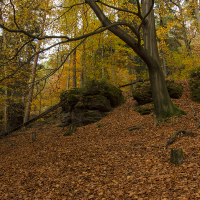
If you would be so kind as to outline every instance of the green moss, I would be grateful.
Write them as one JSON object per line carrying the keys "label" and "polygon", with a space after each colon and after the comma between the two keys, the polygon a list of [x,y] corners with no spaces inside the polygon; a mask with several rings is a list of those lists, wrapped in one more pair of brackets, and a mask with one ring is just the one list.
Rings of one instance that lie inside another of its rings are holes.
{"label": "green moss", "polygon": [[136,82],[135,85],[137,87],[141,87],[141,82]]}
{"label": "green moss", "polygon": [[142,115],[146,115],[150,114],[153,110],[154,109],[144,106],[140,105],[142,106],[139,106],[134,110],[140,113]]}
{"label": "green moss", "polygon": [[98,128],[103,127],[103,124],[99,124],[98,127]]}
{"label": "green moss", "polygon": [[72,124],[69,126],[69,127],[68,131],[62,136],[69,136],[73,135],[73,134],[76,130],[76,125]]}
{"label": "green moss", "polygon": [[58,124],[57,127],[62,127],[62,124]]}
{"label": "green moss", "polygon": [[196,102],[200,103],[200,77],[194,77],[196,78],[192,78],[190,81],[190,85],[191,95],[192,100],[196,101]]}
{"label": "green moss", "polygon": [[78,102],[75,106],[75,108],[85,108],[85,106],[82,102]]}
{"label": "green moss", "polygon": [[173,104],[173,113],[167,112],[168,113],[164,112],[160,112],[159,115],[160,116],[157,116],[158,121],[161,122],[165,119],[170,118],[174,116],[175,116],[179,117],[183,115],[187,115],[188,114],[184,111],[180,109],[176,106]]}
{"label": "green moss", "polygon": [[94,117],[98,115],[98,114],[99,113],[95,112],[88,111],[84,113],[84,116],[87,117]]}
{"label": "green moss", "polygon": [[77,102],[79,99],[79,95],[71,94],[69,94],[67,98],[68,100],[68,102]]}
{"label": "green moss", "polygon": [[166,83],[169,94],[171,98],[175,98],[177,99],[181,97],[183,92],[183,87],[178,83],[173,80],[166,80]]}

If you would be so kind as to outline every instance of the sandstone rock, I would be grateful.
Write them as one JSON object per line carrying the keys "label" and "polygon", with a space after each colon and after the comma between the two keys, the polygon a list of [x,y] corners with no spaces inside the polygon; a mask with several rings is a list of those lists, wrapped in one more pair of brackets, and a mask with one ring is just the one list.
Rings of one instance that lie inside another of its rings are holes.
{"label": "sandstone rock", "polygon": [[116,107],[125,102],[125,98],[122,94],[121,90],[109,84],[104,81],[90,80],[92,81],[87,82],[85,87],[79,88],[74,88],[67,91],[62,92],[60,98],[61,101],[67,98],[67,103],[62,106],[62,110],[65,114],[64,113],[61,120],[62,122],[61,126],[66,126],[71,123],[77,127],[83,126],[92,123],[99,121],[103,117],[107,115],[109,111],[111,111]]}
{"label": "sandstone rock", "polygon": [[98,110],[88,110],[88,111],[84,113],[83,124],[85,125],[99,121],[103,116],[103,114]]}
{"label": "sandstone rock", "polygon": [[95,95],[91,96],[84,96],[83,99],[83,103],[86,107],[87,109],[92,110],[98,110],[102,112],[107,112],[112,110],[110,103],[110,100],[109,100],[105,97],[101,95]]}
{"label": "sandstone rock", "polygon": [[195,73],[194,71],[191,75],[191,78],[189,83],[191,92],[191,96],[192,100],[196,101],[196,102],[200,103],[200,66]]}
{"label": "sandstone rock", "polygon": [[66,113],[63,113],[61,120],[62,124],[62,127],[69,126],[67,125],[71,124],[72,120],[71,122],[71,116],[70,112]]}
{"label": "sandstone rock", "polygon": [[[134,99],[138,102],[138,105],[142,105],[153,102],[151,88],[150,81],[145,81],[144,83],[142,82],[137,82],[135,85],[135,86],[132,91],[132,95]],[[177,99],[181,97],[182,95],[183,89],[181,85],[172,80],[166,80],[167,87],[169,94],[171,98],[175,98]]]}

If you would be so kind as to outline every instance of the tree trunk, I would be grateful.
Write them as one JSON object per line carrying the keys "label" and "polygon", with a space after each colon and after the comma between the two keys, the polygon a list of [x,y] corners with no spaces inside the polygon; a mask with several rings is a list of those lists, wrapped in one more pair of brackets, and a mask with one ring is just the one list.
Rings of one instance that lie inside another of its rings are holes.
{"label": "tree trunk", "polygon": [[86,53],[85,42],[83,45],[83,62],[84,72],[84,76],[85,82],[87,80],[86,67]]}
{"label": "tree trunk", "polygon": [[[83,52],[82,57],[83,71],[83,82],[86,81],[87,77],[86,72],[86,50],[85,41],[83,44]],[[86,24],[84,18],[83,20],[83,31],[84,33],[85,29]],[[85,5],[83,5],[83,8],[82,13],[85,14]],[[83,83],[82,84],[83,86]]]}
{"label": "tree trunk", "polygon": [[80,87],[83,86],[83,82],[84,72],[84,68],[82,66],[81,70],[80,79]]}
{"label": "tree trunk", "polygon": [[[4,122],[3,120],[3,122],[4,126],[3,124],[4,128],[3,126],[5,132],[9,131],[8,130],[8,126],[7,128],[8,122],[7,124],[8,119],[7,118],[8,114],[7,105],[8,107],[7,103],[8,95],[7,83],[5,81],[4,90],[4,102],[3,117]],[[2,54],[3,62],[4,74],[6,78],[7,74],[7,71],[5,57],[3,54],[5,54],[6,46],[6,40],[4,31],[2,28],[2,44],[0,44],[1,45],[0,48],[1,48],[0,50],[3,49],[4,53]],[[0,9],[0,22],[2,22],[1,7]],[[3,0],[1,0],[0,3],[3,3]]]}
{"label": "tree trunk", "polygon": [[[154,30],[148,31],[147,30],[147,35],[151,33],[150,37],[151,43],[146,46],[147,49],[143,48],[141,44],[138,44],[138,41],[126,33],[120,28],[118,26],[110,27],[109,30],[114,34],[117,36],[133,49],[136,54],[145,62],[149,70],[150,79],[152,91],[152,95],[154,104],[155,112],[156,117],[160,120],[163,118],[172,116],[173,115],[181,114],[185,113],[184,111],[180,110],[173,105],[171,100],[166,86],[165,79],[160,63],[159,57],[156,49],[157,45],[153,44],[152,43],[152,42],[156,43],[155,26],[150,26],[145,24],[146,28],[148,27],[150,29],[154,27]],[[85,0],[85,1],[91,8],[102,23],[104,27],[112,24],[112,22],[108,19],[94,0]],[[152,47],[148,45],[153,45],[153,47]]]}
{"label": "tree trunk", "polygon": [[200,17],[199,4],[198,0],[195,0],[195,13],[197,17],[198,26],[199,32],[200,30]]}
{"label": "tree trunk", "polygon": [[[32,99],[34,88],[36,73],[36,69],[39,56],[38,54],[36,55],[35,56],[34,61],[32,69],[31,80],[30,88],[28,96],[28,98],[25,111],[24,122],[25,123],[29,120],[31,107]],[[36,50],[38,51],[39,49],[39,45],[38,43]]]}
{"label": "tree trunk", "polygon": [[161,67],[158,65],[156,61],[152,61],[149,65],[149,73],[151,85],[152,93],[153,100],[155,109],[154,112],[156,116],[160,119],[164,118],[169,117],[177,113],[179,109],[174,106],[170,98],[166,85],[164,74]]}
{"label": "tree trunk", "polygon": [[115,87],[115,77],[114,64],[113,51],[112,43],[112,39],[110,39],[110,43],[111,53],[110,51],[111,55],[111,61],[113,76],[113,83]]}
{"label": "tree trunk", "polygon": [[[129,91],[132,92],[133,87],[133,83],[132,85],[133,81],[131,78],[130,81]],[[129,75],[132,75],[132,66],[129,65],[128,67],[129,69]]]}
{"label": "tree trunk", "polygon": [[70,76],[70,70],[71,58],[71,54],[68,59],[68,68],[67,72],[68,70],[67,79],[67,83],[66,90],[69,90],[69,86]]}
{"label": "tree trunk", "polygon": [[[8,130],[8,111],[7,107],[8,107],[7,103],[8,97],[8,91],[7,84],[5,81],[4,92],[4,131],[7,132]],[[5,78],[7,75],[7,71],[5,59],[5,56],[3,56],[3,63]],[[4,30],[3,31],[3,49],[5,53],[6,44],[6,40]]]}
{"label": "tree trunk", "polygon": [[182,27],[184,42],[186,46],[186,49],[189,55],[191,54],[190,45],[188,40],[187,33],[185,25],[185,24],[184,20],[182,23]]}
{"label": "tree trunk", "polygon": [[74,50],[73,57],[73,88],[77,87],[76,86],[76,82],[77,84],[76,79],[76,50]]}
{"label": "tree trunk", "polygon": [[[160,61],[157,44],[156,36],[155,21],[153,9],[152,9],[149,15],[147,16],[146,21],[143,26],[143,30],[144,46],[147,51],[148,51],[149,55],[153,57],[157,62],[160,66]],[[147,14],[150,9],[151,5],[152,5],[152,1],[148,0],[143,0],[142,3],[142,13],[143,17]]]}
{"label": "tree trunk", "polygon": [[[76,88],[77,84],[76,75],[76,59],[77,61],[76,55],[77,57],[76,52],[77,54],[76,48],[73,53],[73,67],[72,72],[73,70],[73,88]],[[75,24],[74,27],[74,37],[78,36],[77,35],[77,24]],[[75,13],[75,20],[77,17],[77,13]],[[76,43],[75,41],[75,45],[76,47]]]}
{"label": "tree trunk", "polygon": [[104,78],[105,72],[104,65],[103,61],[104,63],[104,47],[103,42],[102,40],[101,49],[101,58],[102,72],[102,78]]}
{"label": "tree trunk", "polygon": [[[38,53],[36,56],[35,54],[34,61],[32,70],[31,79],[30,89],[29,91],[28,98],[25,110],[24,123],[25,123],[29,120],[31,107],[33,92],[34,92],[34,88],[36,73],[36,71],[39,55]],[[43,22],[40,28],[39,34],[40,36],[43,35],[45,22],[46,20],[46,12],[44,13]],[[40,50],[41,41],[38,41],[38,42],[36,46],[36,52]],[[48,8],[48,4],[47,2],[47,6]]]}

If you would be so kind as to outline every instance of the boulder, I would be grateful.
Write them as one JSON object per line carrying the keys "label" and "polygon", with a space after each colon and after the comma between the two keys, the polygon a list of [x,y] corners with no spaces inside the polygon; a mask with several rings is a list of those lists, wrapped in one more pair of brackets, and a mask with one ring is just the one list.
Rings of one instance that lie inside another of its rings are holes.
{"label": "boulder", "polygon": [[83,99],[83,103],[86,107],[87,109],[92,110],[98,110],[102,112],[107,112],[112,110],[110,103],[110,100],[105,97],[106,96],[100,95],[95,95],[91,96],[84,96]]}
{"label": "boulder", "polygon": [[151,88],[150,81],[145,81],[147,82],[142,83],[144,82],[138,82],[135,84],[135,88],[133,88],[132,93],[133,98],[138,102],[138,105],[143,105],[148,103],[153,102]]}
{"label": "boulder", "polygon": [[183,90],[183,89],[182,85],[178,83],[173,80],[171,80],[167,79],[166,82],[167,87],[169,94],[171,98],[178,99],[182,96]]}
{"label": "boulder", "polygon": [[103,116],[103,114],[98,110],[88,110],[88,111],[84,113],[83,124],[85,125],[99,121]]}
{"label": "boulder", "polygon": [[153,106],[147,106],[149,107],[142,105],[139,106],[134,110],[140,113],[142,115],[147,115],[153,112]]}
{"label": "boulder", "polygon": [[62,104],[62,111],[65,112],[71,112],[71,111],[76,104],[78,103],[80,96],[80,89],[78,88],[74,88],[70,89],[71,90],[61,92],[60,99],[60,101],[64,101],[62,100],[67,99],[67,104],[66,102],[63,106]]}
{"label": "boulder", "polygon": [[[133,87],[132,94],[133,98],[138,102],[138,105],[142,105],[153,102],[151,88],[150,81],[146,81],[144,82],[138,82],[136,83],[134,89]],[[182,95],[183,90],[182,86],[178,83],[172,80],[166,80],[166,83],[169,94],[171,98],[175,98],[177,99],[181,97]]]}
{"label": "boulder", "polygon": [[70,112],[66,112],[68,113],[63,113],[61,120],[62,124],[62,127],[69,126],[67,125],[71,124],[72,120],[71,122],[71,116]]}
{"label": "boulder", "polygon": [[87,108],[85,106],[82,102],[79,102],[73,109],[71,113],[72,124],[77,125],[75,126],[79,127],[84,125],[83,121],[84,117],[84,113],[87,112]]}
{"label": "boulder", "polygon": [[62,101],[67,98],[67,102],[62,106],[63,116],[61,120],[62,123],[61,126],[66,126],[71,123],[78,127],[82,126],[99,121],[103,117],[107,115],[109,111],[111,111],[116,107],[125,102],[125,99],[123,95],[121,90],[104,81],[91,80],[87,82],[85,86],[81,88],[74,88],[67,91],[63,91],[60,96],[60,100]]}
{"label": "boulder", "polygon": [[95,80],[92,80],[87,82],[85,87],[83,90],[82,95],[85,96],[98,95],[98,94],[105,97],[110,100],[110,106],[114,108],[125,102],[125,99],[123,95],[121,90],[103,80],[99,81]]}
{"label": "boulder", "polygon": [[197,102],[200,103],[200,68],[198,69],[197,70],[197,71],[192,73],[190,76],[191,76],[190,82],[189,82],[191,93],[191,98],[192,100]]}

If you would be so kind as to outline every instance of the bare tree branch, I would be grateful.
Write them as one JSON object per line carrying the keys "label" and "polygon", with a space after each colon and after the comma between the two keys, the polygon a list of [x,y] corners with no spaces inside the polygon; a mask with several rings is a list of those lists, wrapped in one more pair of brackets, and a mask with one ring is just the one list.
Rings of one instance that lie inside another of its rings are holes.
{"label": "bare tree branch", "polygon": [[68,7],[58,6],[57,7],[65,8],[69,9],[66,11],[58,17],[51,22],[46,25],[49,25],[58,20],[62,17],[74,7],[77,6],[85,4],[86,3],[76,3],[78,4],[74,4]]}
{"label": "bare tree branch", "polygon": [[106,6],[107,7],[120,11],[127,12],[133,14],[137,16],[142,20],[143,18],[140,12],[137,13],[126,9],[118,8],[114,6],[109,5],[99,0],[95,1],[99,3],[100,3]]}
{"label": "bare tree branch", "polygon": [[14,22],[17,28],[19,29],[19,27],[16,21],[15,12],[15,7],[13,3],[12,4],[12,0],[10,0],[10,2],[13,8],[13,10]]}
{"label": "bare tree branch", "polygon": [[140,30],[140,29],[144,23],[147,16],[149,15],[153,8],[154,4],[154,0],[152,0],[152,4],[149,10],[142,20],[142,21],[138,29],[138,33]]}
{"label": "bare tree branch", "polygon": [[138,12],[139,16],[141,16],[142,18],[141,11],[139,0],[135,0],[137,1]]}

